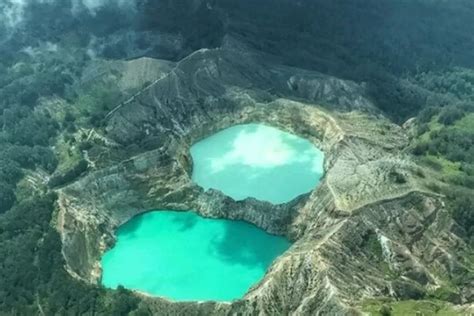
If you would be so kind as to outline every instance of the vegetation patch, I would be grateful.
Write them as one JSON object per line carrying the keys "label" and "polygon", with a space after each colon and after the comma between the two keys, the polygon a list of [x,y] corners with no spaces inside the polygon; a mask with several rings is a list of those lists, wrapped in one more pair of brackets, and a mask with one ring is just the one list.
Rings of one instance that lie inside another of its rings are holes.
{"label": "vegetation patch", "polygon": [[57,154],[59,162],[57,169],[58,171],[63,172],[70,169],[79,162],[82,158],[82,154],[79,149],[79,146],[77,145],[74,137],[70,137],[60,136],[55,146],[55,151]]}
{"label": "vegetation patch", "polygon": [[431,315],[450,316],[456,316],[460,313],[451,305],[442,301],[436,300],[417,300],[395,301],[388,298],[386,299],[370,299],[363,301],[361,308],[363,312],[367,313],[371,316],[415,316],[422,315],[427,316]]}

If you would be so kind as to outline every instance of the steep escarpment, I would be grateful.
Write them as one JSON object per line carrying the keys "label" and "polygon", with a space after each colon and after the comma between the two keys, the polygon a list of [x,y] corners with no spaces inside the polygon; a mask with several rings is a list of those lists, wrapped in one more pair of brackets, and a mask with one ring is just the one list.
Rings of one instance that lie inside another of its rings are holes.
{"label": "steep escarpment", "polygon": [[[317,73],[276,64],[271,58],[252,51],[228,37],[221,48],[209,50],[199,50],[174,65],[168,64],[165,71],[148,83],[128,100],[118,105],[107,116],[106,127],[96,132],[102,141],[96,145],[104,159],[77,181],[59,189],[58,229],[61,233],[64,259],[71,274],[87,282],[98,283],[100,279],[100,255],[114,243],[114,230],[135,215],[150,209],[194,210],[203,216],[246,220],[274,234],[284,234],[294,241],[293,246],[273,264],[263,280],[250,289],[243,299],[232,303],[177,303],[158,298],[143,297],[143,302],[152,311],[168,314],[293,314],[343,314],[360,312],[365,298],[390,297],[397,299],[420,299],[447,287],[453,290],[449,300],[456,304],[472,302],[469,279],[459,281],[460,276],[468,275],[471,268],[462,255],[468,248],[455,234],[455,225],[444,206],[443,197],[432,193],[426,185],[425,173],[404,151],[408,144],[406,132],[383,117],[366,96],[364,86]],[[250,199],[235,201],[214,190],[205,192],[191,181],[192,160],[189,154],[190,144],[228,126],[248,122],[262,122],[305,137],[325,152],[325,175],[320,185],[312,192],[286,204],[276,205]],[[122,76],[136,82],[145,82],[134,75]],[[99,156],[90,155],[91,163]]]}
{"label": "steep escarpment", "polygon": [[231,38],[227,38],[222,47],[217,49],[202,49],[181,60],[167,76],[144,90],[132,105],[118,109],[116,115],[110,118],[106,130],[109,137],[123,144],[135,142],[144,137],[164,132],[168,132],[182,137],[202,125],[202,117],[208,117],[210,121],[217,115],[225,116],[229,113],[236,113],[248,101],[267,102],[279,97],[290,97],[325,105],[342,110],[358,109],[375,112],[374,106],[364,95],[364,89],[356,84],[317,73],[272,64],[271,58],[253,51]]}

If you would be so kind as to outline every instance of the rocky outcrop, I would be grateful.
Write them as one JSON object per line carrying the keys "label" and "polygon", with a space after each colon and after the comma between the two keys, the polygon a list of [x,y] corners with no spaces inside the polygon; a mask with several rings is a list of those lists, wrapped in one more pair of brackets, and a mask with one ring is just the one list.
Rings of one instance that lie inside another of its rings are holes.
{"label": "rocky outcrop", "polygon": [[[409,141],[404,130],[383,118],[364,95],[364,88],[354,83],[303,70],[272,64],[271,58],[257,54],[229,38],[221,48],[197,51],[170,68],[128,102],[120,105],[111,114],[102,136],[115,145],[102,144],[102,151],[115,158],[103,163],[75,182],[59,190],[59,210],[58,229],[62,236],[64,256],[70,273],[86,282],[97,283],[100,279],[100,256],[114,241],[114,230],[135,215],[151,209],[193,210],[206,217],[241,219],[252,223],[272,233],[286,235],[294,242],[293,246],[271,266],[263,280],[250,289],[242,300],[229,303],[201,302],[179,303],[143,296],[143,302],[150,310],[162,314],[205,315],[242,314],[278,315],[359,314],[358,302],[365,298],[387,296],[402,299],[419,298],[468,269],[461,255],[467,246],[453,233],[453,224],[440,197],[428,191],[422,171],[403,151]],[[325,176],[315,190],[286,204],[276,205],[251,199],[235,201],[215,190],[204,191],[191,181],[192,160],[189,154],[190,145],[205,136],[232,125],[247,122],[262,122],[307,138],[325,152]],[[457,303],[467,303],[467,297],[459,295]],[[133,75],[121,76],[136,81],[143,80]]]}

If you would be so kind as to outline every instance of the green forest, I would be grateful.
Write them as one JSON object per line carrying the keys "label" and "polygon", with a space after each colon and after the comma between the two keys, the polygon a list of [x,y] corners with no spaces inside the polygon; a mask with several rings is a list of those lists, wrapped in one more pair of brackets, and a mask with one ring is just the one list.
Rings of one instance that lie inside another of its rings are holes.
{"label": "green forest", "polygon": [[[191,17],[188,13],[192,0],[167,1],[137,0],[135,10],[123,10],[111,4],[101,7],[95,14],[85,11],[79,14],[72,14],[72,1],[29,2],[22,23],[14,29],[0,26],[0,256],[0,315],[147,315],[146,306],[124,288],[113,291],[101,287],[87,285],[71,277],[64,267],[60,236],[54,227],[54,215],[57,209],[54,189],[70,182],[88,170],[88,163],[81,155],[81,149],[91,145],[78,131],[84,127],[102,128],[107,112],[124,100],[124,94],[108,83],[89,87],[76,85],[85,68],[94,58],[113,59],[130,59],[143,56],[178,60],[199,48],[219,47],[225,35],[230,35],[286,65],[314,70],[365,84],[373,101],[381,112],[400,125],[412,117],[418,122],[408,151],[422,164],[432,170],[441,183],[433,181],[433,190],[448,197],[449,207],[464,239],[474,248],[474,36],[474,5],[473,1],[400,0],[336,1],[332,0],[296,1],[289,0],[235,1],[207,1]],[[183,45],[175,50],[154,44],[149,32],[183,34]],[[43,105],[52,99],[61,99],[66,109],[59,113],[51,112]],[[135,32],[136,38],[132,44],[117,39],[126,32]],[[59,144],[65,144],[65,152],[60,152]],[[206,10],[211,5],[215,10]]]}

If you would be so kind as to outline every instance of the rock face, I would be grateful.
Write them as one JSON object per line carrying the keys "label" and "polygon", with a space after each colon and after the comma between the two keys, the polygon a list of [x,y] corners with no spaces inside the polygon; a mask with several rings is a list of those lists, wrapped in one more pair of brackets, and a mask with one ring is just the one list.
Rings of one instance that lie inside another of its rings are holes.
{"label": "rock face", "polygon": [[[101,275],[100,258],[103,252],[114,243],[114,230],[135,215],[150,209],[194,210],[205,217],[240,219],[253,223],[272,233],[286,235],[294,242],[293,246],[274,262],[263,280],[250,289],[243,299],[230,303],[201,302],[177,303],[158,298],[142,297],[150,310],[164,314],[203,315],[243,314],[277,315],[356,314],[360,312],[359,303],[365,298],[387,296],[402,299],[419,298],[468,270],[461,255],[466,246],[453,232],[453,223],[444,207],[442,197],[433,194],[426,188],[422,170],[402,152],[409,142],[404,130],[384,119],[365,96],[364,88],[354,83],[299,69],[273,64],[270,57],[257,54],[228,37],[221,48],[197,51],[176,64],[166,63],[155,77],[145,70],[146,81],[135,73],[127,73],[121,77],[127,87],[153,79],[151,83],[128,101],[120,105],[110,113],[107,124],[100,137],[105,139],[102,150],[114,159],[101,163],[82,178],[59,190],[59,208],[58,229],[62,236],[64,256],[70,273],[87,282],[98,283]],[[325,152],[325,176],[314,191],[286,204],[276,205],[251,199],[235,201],[214,190],[204,191],[190,180],[192,160],[188,152],[191,144],[204,137],[231,125],[248,122],[262,122],[307,138]],[[131,61],[134,69],[154,64],[152,60]],[[460,294],[455,303],[465,303],[468,299]],[[120,66],[126,72],[130,65]]]}

